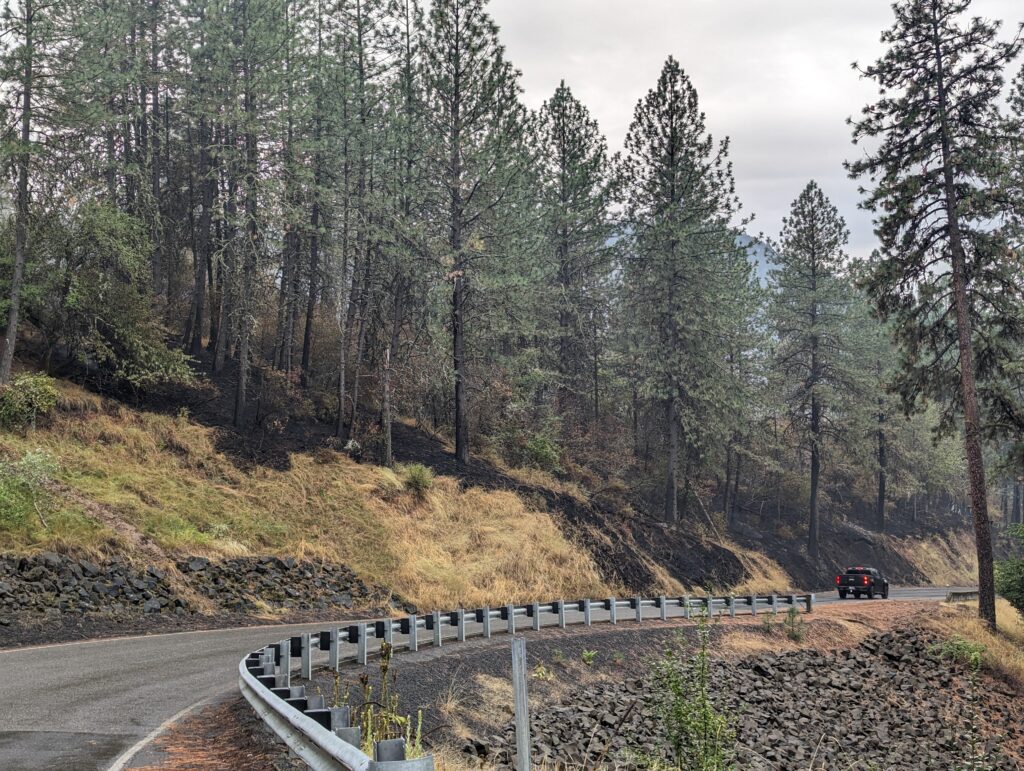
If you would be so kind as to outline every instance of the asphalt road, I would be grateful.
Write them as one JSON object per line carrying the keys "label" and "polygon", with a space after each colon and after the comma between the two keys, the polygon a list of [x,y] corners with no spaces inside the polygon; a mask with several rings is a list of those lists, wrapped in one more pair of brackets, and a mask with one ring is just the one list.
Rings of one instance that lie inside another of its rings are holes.
{"label": "asphalt road", "polygon": [[[98,640],[0,651],[0,770],[9,771],[52,769],[90,771],[131,766],[132,753],[160,732],[161,728],[200,703],[221,697],[237,688],[237,663],[246,652],[297,633],[328,627],[329,621],[313,625],[253,627]],[[898,588],[891,591],[891,600],[942,600],[948,588]],[[818,604],[840,601],[833,591],[819,595]],[[594,608],[594,621],[607,617],[605,611]],[[567,613],[568,622],[581,621],[580,613]],[[623,622],[627,611],[618,611]]]}

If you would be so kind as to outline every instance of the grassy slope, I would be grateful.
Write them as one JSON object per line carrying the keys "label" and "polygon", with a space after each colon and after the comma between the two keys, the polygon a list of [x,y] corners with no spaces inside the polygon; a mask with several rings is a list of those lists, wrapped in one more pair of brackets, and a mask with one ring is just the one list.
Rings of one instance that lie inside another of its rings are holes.
{"label": "grassy slope", "polygon": [[444,607],[459,603],[474,605],[540,596],[596,594],[607,591],[588,555],[572,547],[549,515],[532,509],[513,493],[460,487],[454,479],[439,477],[421,499],[404,490],[401,478],[389,469],[358,464],[332,451],[292,455],[290,469],[240,468],[215,448],[215,431],[188,420],[126,409],[64,383],[60,411],[49,427],[24,435],[0,434],[0,452],[13,459],[40,447],[59,459],[58,481],[44,514],[46,528],[39,516],[0,516],[0,551],[73,548],[95,552],[123,552],[140,557],[133,546],[146,541],[169,558],[185,554],[221,556],[274,553],[345,562],[367,579],[390,587],[404,597],[426,607]]}
{"label": "grassy slope", "polygon": [[[441,475],[422,497],[404,489],[404,472],[358,463],[328,450],[292,454],[286,471],[260,466],[244,467],[217,449],[217,431],[188,419],[135,410],[98,397],[70,383],[62,383],[58,415],[44,428],[24,435],[0,434],[0,455],[12,460],[41,448],[60,461],[55,483],[43,502],[21,494],[16,506],[0,507],[0,551],[68,550],[125,554],[142,562],[167,561],[188,554],[220,556],[275,554],[340,561],[353,567],[365,580],[384,585],[422,607],[445,607],[586,594],[623,593],[627,587],[609,585],[587,550],[569,540],[564,522],[533,492],[542,486],[581,502],[586,493],[537,472],[509,471],[526,492],[486,488]],[[936,539],[902,542],[890,541],[936,583],[962,583],[969,577],[956,555],[974,553],[966,542],[951,547]],[[721,539],[704,538],[735,555],[749,577],[733,589],[738,593],[786,590],[794,583],[784,569],[765,555]],[[701,588],[683,585],[651,557],[649,567],[660,589],[671,595]]]}

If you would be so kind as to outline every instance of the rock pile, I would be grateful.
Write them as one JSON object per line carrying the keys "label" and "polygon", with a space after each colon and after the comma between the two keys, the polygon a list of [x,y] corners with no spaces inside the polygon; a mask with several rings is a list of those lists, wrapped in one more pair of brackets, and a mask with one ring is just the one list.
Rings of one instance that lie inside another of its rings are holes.
{"label": "rock pile", "polygon": [[236,558],[214,563],[203,557],[194,557],[178,562],[177,567],[192,588],[224,609],[246,613],[269,610],[324,610],[330,608],[352,609],[354,605],[382,601],[387,598],[382,591],[368,586],[344,565],[299,561],[294,558],[264,557],[255,558]]}
{"label": "rock pile", "polygon": [[97,611],[116,612],[135,609],[147,613],[166,612],[187,613],[187,604],[175,595],[164,570],[151,566],[137,571],[120,558],[114,557],[100,564],[87,559],[78,559],[50,552],[45,552],[35,556],[0,556],[0,620],[21,612],[40,612],[81,613]]}
{"label": "rock pile", "polygon": [[[945,658],[927,633],[913,630],[874,635],[855,649],[827,654],[812,650],[776,655],[763,655],[737,663],[712,662],[712,699],[731,720],[736,736],[736,766],[745,769],[859,769],[863,768],[944,769],[959,767],[1018,769],[1016,762],[1000,754],[1004,740],[1020,741],[1022,732],[1011,689],[982,688],[967,666]],[[531,716],[534,761],[553,767],[643,767],[645,759],[664,757],[667,748],[653,693],[653,681],[647,678],[620,683],[596,683]],[[464,752],[498,768],[511,767],[514,760],[515,733],[511,731],[465,744]]]}
{"label": "rock pile", "polygon": [[388,593],[365,584],[347,566],[298,561],[294,558],[250,557],[213,562],[203,557],[189,557],[166,570],[155,566],[137,567],[116,556],[100,562],[49,552],[33,556],[0,555],[0,625],[10,625],[17,616],[102,613],[117,616],[127,613],[189,615],[200,610],[187,598],[196,594],[209,600],[216,610],[246,614],[256,612],[350,609],[354,606],[386,602]]}

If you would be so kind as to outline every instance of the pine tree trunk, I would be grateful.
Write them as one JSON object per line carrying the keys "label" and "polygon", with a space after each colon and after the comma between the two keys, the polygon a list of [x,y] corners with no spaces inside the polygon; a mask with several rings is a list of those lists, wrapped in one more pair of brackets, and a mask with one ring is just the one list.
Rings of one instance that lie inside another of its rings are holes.
{"label": "pine tree trunk", "polygon": [[816,562],[819,556],[819,527],[818,494],[820,471],[820,436],[821,432],[820,415],[820,408],[816,394],[811,397],[811,422],[810,426],[811,440],[810,479],[810,500],[808,538],[808,553],[812,561]]}
{"label": "pine tree trunk", "polygon": [[24,0],[24,13],[25,25],[21,95],[22,109],[16,197],[14,266],[9,297],[10,305],[0,361],[0,386],[10,381],[18,330],[22,284],[29,246],[28,233],[29,203],[29,145],[31,137],[32,106],[34,79],[33,65],[35,39],[33,26],[35,10],[33,0]]}
{"label": "pine tree trunk", "polygon": [[994,629],[996,624],[994,564],[982,448],[982,427],[975,380],[975,368],[969,300],[967,293],[967,276],[966,255],[962,239],[953,168],[951,134],[948,122],[947,88],[944,71],[944,57],[936,12],[932,7],[932,30],[936,68],[936,91],[941,132],[943,182],[950,252],[954,312],[956,321],[960,367],[960,381],[965,431],[965,448],[978,563],[979,617]]}
{"label": "pine tree trunk", "polygon": [[[877,455],[879,467],[877,478],[877,493],[875,515],[876,528],[878,532],[884,532],[886,521],[885,513],[886,499],[887,467],[887,447],[885,430],[883,429],[885,417],[881,409],[878,416],[879,428],[877,434]],[[880,398],[879,403],[880,409],[882,400]]]}
{"label": "pine tree trunk", "polygon": [[1017,481],[1013,487],[1013,502],[1011,516],[1010,518],[1013,523],[1022,523],[1021,488],[1021,484]]}
{"label": "pine tree trunk", "polygon": [[673,397],[666,401],[667,440],[668,450],[666,474],[664,510],[664,520],[671,525],[678,521],[678,472],[679,450],[679,425],[676,401]]}

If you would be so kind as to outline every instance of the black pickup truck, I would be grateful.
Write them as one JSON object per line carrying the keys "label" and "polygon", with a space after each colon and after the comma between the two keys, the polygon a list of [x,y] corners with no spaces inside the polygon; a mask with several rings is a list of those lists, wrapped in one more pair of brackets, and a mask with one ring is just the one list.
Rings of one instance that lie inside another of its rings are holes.
{"label": "black pickup truck", "polygon": [[883,599],[887,599],[889,594],[889,583],[877,569],[859,566],[847,568],[844,573],[836,576],[835,581],[840,599],[845,599],[851,592],[855,598],[859,598],[863,595],[872,600],[878,595]]}

